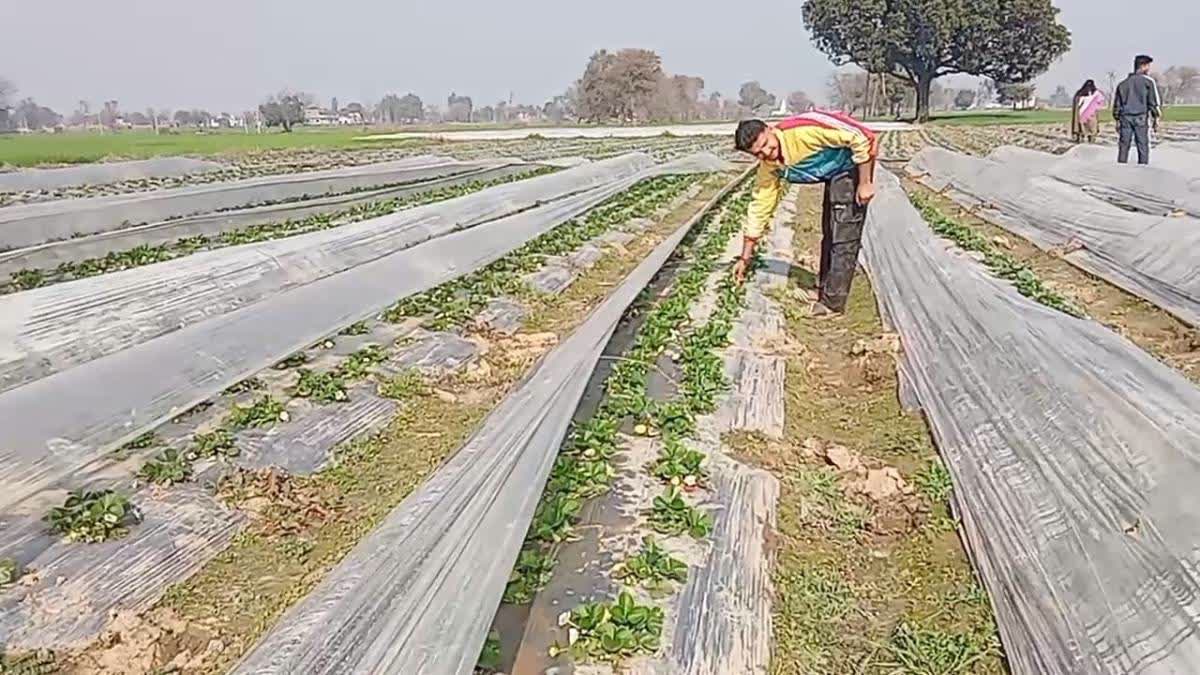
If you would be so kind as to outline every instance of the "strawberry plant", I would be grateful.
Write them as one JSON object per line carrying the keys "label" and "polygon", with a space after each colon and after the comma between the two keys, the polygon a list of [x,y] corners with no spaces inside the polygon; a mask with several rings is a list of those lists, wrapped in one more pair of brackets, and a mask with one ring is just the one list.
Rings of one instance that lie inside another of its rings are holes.
{"label": "strawberry plant", "polygon": [[191,477],[192,471],[190,463],[184,454],[173,448],[169,448],[156,458],[143,465],[136,476],[148,482],[164,485],[168,485],[185,481]]}
{"label": "strawberry plant", "polygon": [[253,377],[249,377],[234,384],[227,388],[224,393],[228,395],[235,395],[243,393],[261,390],[265,388],[265,384],[257,378]]}
{"label": "strawberry plant", "polygon": [[687,533],[694,538],[702,538],[708,535],[712,527],[711,517],[687,503],[678,488],[670,486],[664,494],[655,498],[649,517],[651,527],[659,533],[674,536]]}
{"label": "strawberry plant", "polygon": [[236,448],[232,434],[227,429],[219,428],[211,432],[195,434],[193,437],[194,451],[197,457],[205,458],[217,456],[232,457],[240,454]]}
{"label": "strawberry plant", "polygon": [[652,470],[653,475],[674,486],[681,486],[689,488],[699,485],[706,476],[704,465],[707,460],[706,455],[688,447],[675,434],[665,436],[662,450],[659,457]]}
{"label": "strawberry plant", "polygon": [[551,579],[556,560],[549,551],[545,551],[538,547],[526,547],[521,552],[505,590],[503,601],[512,604],[525,604],[531,601],[535,593],[545,586]]}
{"label": "strawberry plant", "polygon": [[350,355],[337,369],[337,374],[341,377],[348,380],[356,380],[364,378],[369,374],[372,367],[386,360],[387,354],[383,348],[378,345],[367,345]]}
{"label": "strawberry plant", "polygon": [[370,332],[368,324],[364,321],[360,321],[346,327],[339,331],[339,335],[350,336],[357,336],[364,335]]}
{"label": "strawberry plant", "polygon": [[582,505],[580,499],[574,496],[566,494],[555,494],[551,498],[540,503],[535,513],[530,532],[532,540],[550,543],[556,543],[566,540],[570,534],[573,521],[578,514]]}
{"label": "strawberry plant", "polygon": [[294,389],[294,394],[299,397],[327,403],[348,401],[345,382],[340,374],[336,372],[318,372],[302,368],[298,370],[298,379]]}
{"label": "strawberry plant", "polygon": [[138,437],[124,444],[121,448],[123,450],[137,450],[149,448],[159,444],[160,440],[154,432],[150,431],[145,433]]}
{"label": "strawberry plant", "polygon": [[477,661],[476,669],[488,672],[496,672],[502,667],[502,659],[500,639],[499,634],[495,631],[490,631],[485,641]]}
{"label": "strawberry plant", "polygon": [[69,541],[91,543],[96,543],[126,535],[128,526],[141,520],[138,512],[126,496],[110,490],[92,491],[76,490],[70,492],[63,506],[53,508],[46,518],[52,529]]}
{"label": "strawberry plant", "polygon": [[686,580],[688,569],[686,564],[672,556],[654,541],[653,537],[646,536],[643,540],[643,546],[639,553],[624,561],[614,571],[614,576],[625,581],[644,585],[653,589],[662,588],[670,582],[682,582]]}
{"label": "strawberry plant", "polygon": [[284,404],[274,399],[268,394],[256,400],[250,407],[242,407],[235,404],[226,419],[224,426],[231,431],[236,431],[247,428],[268,426],[277,421],[287,421],[287,414],[284,408]]}
{"label": "strawberry plant", "polygon": [[0,558],[0,590],[15,583],[21,577],[21,569],[17,562],[11,558]]}
{"label": "strawberry plant", "polygon": [[307,354],[303,352],[297,352],[276,363],[274,367],[279,370],[284,370],[300,366],[308,362]]}
{"label": "strawberry plant", "polygon": [[568,629],[568,641],[566,646],[556,645],[551,648],[551,658],[563,653],[569,653],[577,659],[605,661],[615,663],[638,654],[646,654],[656,652],[660,645],[663,622],[663,610],[659,607],[638,604],[629,592],[621,592],[614,603],[588,603],[571,611],[560,618],[560,625]]}

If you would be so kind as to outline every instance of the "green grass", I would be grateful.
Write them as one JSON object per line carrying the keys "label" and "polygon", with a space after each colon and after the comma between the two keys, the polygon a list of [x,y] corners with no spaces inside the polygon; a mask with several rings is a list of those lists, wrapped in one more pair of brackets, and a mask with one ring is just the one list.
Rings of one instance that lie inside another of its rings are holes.
{"label": "green grass", "polygon": [[[361,126],[331,130],[299,130],[289,133],[272,130],[261,134],[236,131],[209,132],[201,133],[191,130],[156,135],[147,131],[132,131],[100,134],[93,132],[69,132],[57,134],[0,135],[0,165],[24,167],[46,164],[75,164],[117,159],[139,159],[159,156],[188,155],[213,155],[227,153],[241,153],[264,150],[299,148],[365,147],[364,143],[353,139],[363,135]],[[422,141],[389,141],[387,145],[414,144]]]}
{"label": "green grass", "polygon": [[[1062,123],[1070,123],[1070,109],[1011,110],[1003,109],[990,109],[959,112],[944,112],[933,115],[930,124],[983,126],[994,125]],[[1193,122],[1200,121],[1200,105],[1181,105],[1164,107],[1163,119],[1168,122]]]}

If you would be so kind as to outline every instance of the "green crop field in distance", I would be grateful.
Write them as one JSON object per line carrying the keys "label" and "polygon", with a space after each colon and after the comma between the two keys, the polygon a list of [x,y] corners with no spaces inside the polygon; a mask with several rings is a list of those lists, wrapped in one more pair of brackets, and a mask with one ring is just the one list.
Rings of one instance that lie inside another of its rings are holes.
{"label": "green crop field in distance", "polygon": [[[0,134],[0,166],[7,165],[21,167],[62,164],[75,164],[118,159],[140,159],[159,156],[194,155],[212,155],[276,149],[303,148],[364,147],[364,142],[353,140],[363,135],[361,126],[326,130],[297,130],[289,134],[273,130],[259,134],[236,131],[219,131],[199,133],[192,130],[155,134],[149,131],[125,131],[108,133],[86,132],[15,134]],[[388,146],[411,144],[417,141],[389,141]]]}
{"label": "green crop field in distance", "polygon": [[[1070,111],[1065,109],[1010,110],[1003,109],[937,113],[931,120],[932,124],[989,126],[993,125],[1064,123],[1070,123]],[[1200,105],[1181,105],[1164,107],[1164,120],[1168,122],[1193,122],[1200,121]]]}

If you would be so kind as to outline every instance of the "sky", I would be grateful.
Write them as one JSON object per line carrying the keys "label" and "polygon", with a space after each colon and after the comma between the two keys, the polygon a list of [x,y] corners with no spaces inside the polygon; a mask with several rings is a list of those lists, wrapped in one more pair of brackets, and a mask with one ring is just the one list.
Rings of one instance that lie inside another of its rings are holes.
{"label": "sky", "polygon": [[[668,73],[703,76],[707,90],[735,97],[740,83],[755,78],[777,95],[800,88],[821,101],[832,64],[811,45],[801,19],[802,0],[772,1],[746,24],[744,5],[726,0],[611,0],[586,4],[559,0],[458,1],[368,0],[341,2],[302,0],[207,0],[198,3],[167,0],[61,0],[51,5],[0,8],[0,76],[16,83],[19,93],[67,114],[83,99],[95,106],[115,98],[123,110],[198,108],[234,112],[254,108],[266,95],[286,87],[311,92],[326,106],[329,100],[375,102],[385,94],[415,92],[427,102],[443,104],[450,91],[471,96],[478,106],[513,97],[517,102],[540,103],[564,91],[581,73],[591,52],[601,48],[643,47],[657,50]],[[1160,68],[1173,64],[1200,65],[1200,0],[1054,0],[1073,35],[1073,49],[1036,82],[1044,95],[1062,83],[1072,90],[1089,77],[1105,87],[1107,71],[1126,72],[1135,53],[1151,52]]]}

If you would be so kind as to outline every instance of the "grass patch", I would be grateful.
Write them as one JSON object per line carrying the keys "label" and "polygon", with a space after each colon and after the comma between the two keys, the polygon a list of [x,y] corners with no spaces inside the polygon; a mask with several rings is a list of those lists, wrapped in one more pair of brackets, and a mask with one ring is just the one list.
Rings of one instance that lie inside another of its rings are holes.
{"label": "grass patch", "polygon": [[[776,545],[773,675],[804,673],[894,675],[941,667],[940,651],[927,659],[903,640],[892,643],[902,623],[947,635],[967,636],[971,645],[969,673],[999,675],[1005,671],[990,607],[976,580],[948,515],[944,498],[948,478],[930,467],[938,457],[921,416],[903,411],[896,394],[898,384],[890,353],[881,357],[884,366],[865,364],[855,352],[855,345],[880,339],[884,333],[868,278],[857,275],[844,317],[821,320],[808,317],[804,294],[790,292],[775,294],[785,315],[787,335],[802,346],[787,362],[785,437],[780,441],[749,434],[727,434],[723,441],[744,460],[771,470],[781,480]],[[848,488],[853,474],[839,474],[811,449],[813,440],[845,446],[865,459],[892,465],[917,489],[915,494],[876,503]],[[794,243],[797,262],[793,270],[793,284],[811,286],[820,236],[820,189],[801,190]]]}

